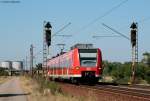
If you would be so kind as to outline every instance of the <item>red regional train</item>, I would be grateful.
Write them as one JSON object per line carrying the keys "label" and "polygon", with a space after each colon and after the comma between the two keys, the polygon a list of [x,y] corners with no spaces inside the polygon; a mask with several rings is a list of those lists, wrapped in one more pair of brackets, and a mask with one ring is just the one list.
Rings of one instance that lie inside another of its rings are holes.
{"label": "red regional train", "polygon": [[57,56],[53,58],[48,60],[47,64],[48,68],[48,76],[53,79],[65,79],[69,80],[74,83],[81,82],[91,82],[93,83],[98,82],[99,79],[102,73],[102,59],[101,50],[99,48],[95,49],[84,49],[74,48],[74,49],[68,52]]}

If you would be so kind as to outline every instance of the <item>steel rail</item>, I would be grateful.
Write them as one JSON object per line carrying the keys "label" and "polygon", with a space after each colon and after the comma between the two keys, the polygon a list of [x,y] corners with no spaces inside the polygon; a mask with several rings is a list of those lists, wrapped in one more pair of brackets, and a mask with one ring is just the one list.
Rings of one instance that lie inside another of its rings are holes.
{"label": "steel rail", "polygon": [[[122,90],[118,89],[120,90],[112,88],[108,88],[107,86],[100,87],[96,86],[89,86],[85,85],[87,86],[83,85],[79,87],[83,88],[96,91],[100,92],[98,91],[103,91],[109,93],[119,95],[124,95],[136,98],[140,99],[144,100],[142,99],[149,101],[150,101],[150,94],[146,95],[145,93],[141,93],[137,92],[139,93],[132,91]],[[144,94],[142,96],[139,94]]]}
{"label": "steel rail", "polygon": [[140,96],[150,97],[150,91],[140,90],[131,89],[127,88],[123,88],[115,87],[117,88],[106,86],[105,87],[107,88],[105,88],[101,86],[95,86],[98,88],[105,89],[109,90],[116,91],[123,93],[128,93]]}
{"label": "steel rail", "polygon": [[100,91],[100,93],[104,92],[105,93],[119,95],[123,97],[124,96],[125,96],[137,99],[144,101],[150,101],[150,93],[149,95],[150,91],[147,95],[147,93],[142,93],[138,91],[139,92],[134,91],[130,89],[125,89],[127,90],[123,89],[120,89],[122,88],[116,87],[114,88],[106,85],[102,86],[98,85],[93,86],[85,85],[77,85],[65,83],[59,83],[61,84],[65,84],[67,86],[73,86],[71,87],[75,89],[78,88],[86,89],[91,91],[95,91],[95,92],[97,95]]}

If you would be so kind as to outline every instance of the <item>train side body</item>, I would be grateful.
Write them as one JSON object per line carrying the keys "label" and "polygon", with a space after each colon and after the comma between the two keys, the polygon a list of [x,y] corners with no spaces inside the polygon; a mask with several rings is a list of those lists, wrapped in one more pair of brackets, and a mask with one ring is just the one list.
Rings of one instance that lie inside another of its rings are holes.
{"label": "train side body", "polygon": [[48,65],[47,63],[48,69],[48,76],[52,78],[69,79],[67,80],[78,81],[86,81],[84,80],[90,81],[90,80],[94,81],[98,81],[99,77],[101,76],[102,70],[102,61],[101,50],[99,49],[80,49],[76,48],[62,55],[56,57],[52,59],[48,60]]}

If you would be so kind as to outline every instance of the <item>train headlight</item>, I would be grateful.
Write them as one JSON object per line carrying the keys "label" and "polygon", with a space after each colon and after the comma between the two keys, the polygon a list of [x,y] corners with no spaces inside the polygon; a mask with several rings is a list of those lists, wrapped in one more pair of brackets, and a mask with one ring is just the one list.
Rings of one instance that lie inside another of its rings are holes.
{"label": "train headlight", "polygon": [[103,69],[99,67],[98,69],[100,70]]}
{"label": "train headlight", "polygon": [[81,68],[78,66],[77,65],[76,70],[79,70]]}

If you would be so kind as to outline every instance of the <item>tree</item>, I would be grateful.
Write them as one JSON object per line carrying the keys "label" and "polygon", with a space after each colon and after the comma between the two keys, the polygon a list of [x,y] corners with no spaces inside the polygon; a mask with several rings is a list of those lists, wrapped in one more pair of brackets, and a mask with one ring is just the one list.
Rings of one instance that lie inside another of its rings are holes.
{"label": "tree", "polygon": [[38,70],[42,70],[42,63],[38,63],[36,66],[37,71]]}
{"label": "tree", "polygon": [[144,53],[143,54],[144,59],[143,57],[142,62],[146,64],[150,67],[150,53],[146,52]]}
{"label": "tree", "polygon": [[6,69],[2,67],[0,67],[0,76],[8,76],[8,74],[9,76],[8,71],[6,71]]}

